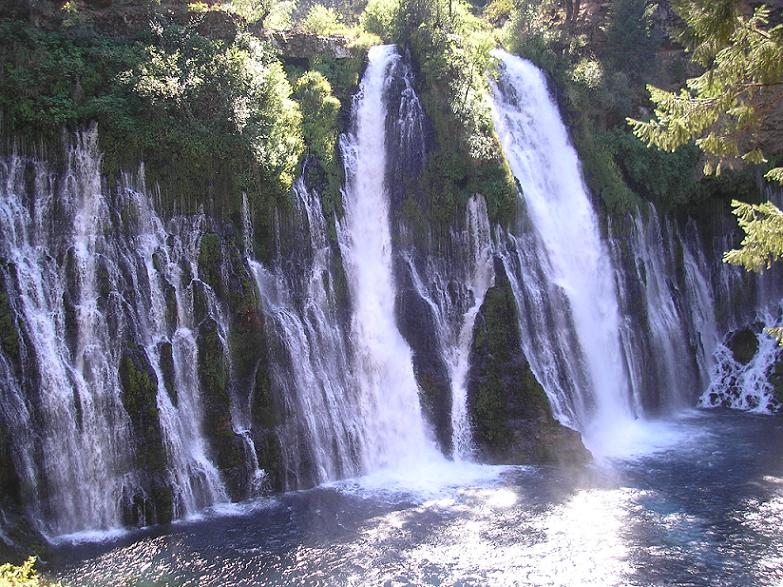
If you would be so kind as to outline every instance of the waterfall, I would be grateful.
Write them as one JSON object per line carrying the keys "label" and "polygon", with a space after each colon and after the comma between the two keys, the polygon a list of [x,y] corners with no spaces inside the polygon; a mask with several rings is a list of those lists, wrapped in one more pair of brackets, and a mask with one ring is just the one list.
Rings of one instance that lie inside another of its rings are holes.
{"label": "waterfall", "polygon": [[348,342],[339,317],[335,289],[335,269],[332,251],[327,239],[326,226],[318,194],[308,191],[301,177],[294,186],[297,210],[297,231],[305,230],[309,237],[306,259],[298,260],[301,275],[291,275],[289,264],[281,264],[270,270],[254,260],[249,261],[260,295],[264,313],[270,320],[274,336],[283,350],[274,363],[273,374],[277,394],[285,404],[283,411],[287,416],[279,434],[287,488],[293,489],[357,474],[359,470],[355,454],[368,431],[364,429],[356,410],[355,386],[349,361]]}
{"label": "waterfall", "polygon": [[[579,162],[541,72],[528,62],[499,51],[494,54],[503,62],[500,78],[493,88],[495,125],[512,171],[520,183],[524,209],[533,227],[504,239],[502,256],[521,307],[523,335],[529,341],[525,350],[536,375],[548,391],[558,419],[585,432],[588,437],[613,427],[619,422],[633,420],[638,409],[625,366],[619,336],[621,322],[613,271],[580,171]],[[553,375],[564,363],[568,363],[566,377]],[[537,284],[526,283],[532,274],[544,278]],[[530,308],[545,302],[549,309]]]}
{"label": "waterfall", "polygon": [[427,305],[434,319],[435,335],[440,356],[446,366],[451,394],[451,420],[453,455],[455,460],[470,459],[473,452],[473,441],[467,403],[467,378],[469,369],[470,349],[475,321],[487,291],[494,282],[493,250],[490,225],[483,196],[475,195],[468,201],[464,228],[451,230],[449,235],[451,255],[447,256],[430,255],[425,258],[423,272],[418,270],[413,250],[406,252],[405,257],[412,282],[418,294]]}
{"label": "waterfall", "polygon": [[731,247],[736,227],[724,227],[715,232],[725,235],[718,243],[703,243],[692,220],[681,225],[659,215],[652,205],[624,218],[608,218],[608,240],[602,239],[580,172],[579,163],[541,73],[531,63],[498,51],[502,66],[500,79],[493,85],[495,123],[504,151],[521,190],[522,218],[512,232],[496,231],[497,250],[507,272],[517,303],[523,348],[537,377],[546,390],[558,420],[583,432],[588,446],[600,453],[632,432],[632,420],[691,407],[700,391],[707,389],[699,405],[731,405],[760,410],[776,409],[771,384],[761,382],[773,372],[777,355],[769,344],[759,342],[759,353],[749,365],[738,365],[720,342],[724,334],[762,316],[781,295],[780,275],[748,275],[719,261],[723,251]]}
{"label": "waterfall", "polygon": [[[702,361],[701,340],[713,337],[710,316],[713,312],[712,296],[705,284],[708,269],[700,263],[677,228],[668,219],[662,222],[651,204],[644,215],[642,210],[634,216],[625,234],[615,235],[610,221],[609,240],[613,263],[616,268],[620,302],[625,319],[621,327],[621,336],[626,353],[635,396],[640,397],[647,413],[674,410],[692,405],[693,391],[702,388],[706,375],[706,368]],[[711,350],[715,342],[707,341]],[[684,264],[685,271],[677,265]]]}
{"label": "waterfall", "polygon": [[338,226],[338,236],[352,300],[351,337],[353,342],[352,367],[358,390],[358,408],[369,433],[361,451],[363,470],[398,465],[435,453],[426,430],[419,403],[418,388],[413,369],[410,348],[399,332],[395,319],[395,284],[393,268],[388,195],[385,177],[386,161],[386,107],[384,98],[389,68],[401,58],[393,46],[381,46],[370,49],[368,66],[355,99],[351,132],[340,138],[346,176],[344,195],[345,216]]}
{"label": "waterfall", "polygon": [[[16,344],[0,356],[2,423],[10,433],[13,462],[22,484],[25,509],[48,536],[150,523],[151,501],[170,509],[170,515],[181,516],[227,498],[220,477],[207,456],[202,432],[193,330],[191,286],[201,222],[182,222],[167,233],[142,190],[133,189],[127,176],[113,199],[103,195],[96,130],[79,134],[75,145],[68,150],[65,170],[58,176],[43,163],[15,156],[0,161],[0,271],[11,314],[17,318]],[[129,412],[124,402],[139,402],[144,389],[151,389],[154,420],[143,424],[157,431],[162,446],[140,446],[133,429],[141,424]],[[123,389],[122,372],[135,387],[136,396]],[[170,494],[161,505],[159,495]]]}
{"label": "waterfall", "polygon": [[[780,397],[776,395],[775,387],[780,388],[783,383],[783,350],[775,337],[769,335],[756,325],[755,330],[748,329],[735,334],[736,337],[745,337],[744,344],[751,343],[753,352],[751,356],[738,356],[743,351],[735,352],[730,347],[733,341],[724,341],[718,344],[714,354],[715,361],[710,374],[710,384],[699,399],[699,407],[724,407],[766,414],[780,412],[783,408]],[[767,314],[762,317],[762,323],[780,328],[782,322]]]}
{"label": "waterfall", "polygon": [[[197,349],[192,277],[198,276],[197,264],[199,239],[204,230],[204,216],[189,219],[181,218],[172,222],[173,239],[152,209],[148,198],[143,192],[132,189],[126,185],[120,192],[120,197],[127,197],[130,210],[136,210],[139,225],[129,229],[131,250],[124,252],[137,258],[128,260],[126,266],[135,261],[144,272],[137,277],[129,270],[133,285],[128,291],[137,292],[136,300],[150,299],[150,308],[137,307],[130,318],[137,322],[139,328],[134,339],[144,347],[158,381],[157,405],[173,491],[173,516],[177,518],[192,514],[213,503],[229,501],[217,470],[207,455],[208,449],[202,431],[203,409],[197,370]],[[226,320],[219,317],[214,292],[204,285],[208,295],[208,312],[225,328]],[[167,300],[166,289],[173,293],[177,316],[167,316],[171,299]],[[166,366],[166,348],[170,348],[171,364]],[[173,368],[173,378],[166,374],[167,368]]]}

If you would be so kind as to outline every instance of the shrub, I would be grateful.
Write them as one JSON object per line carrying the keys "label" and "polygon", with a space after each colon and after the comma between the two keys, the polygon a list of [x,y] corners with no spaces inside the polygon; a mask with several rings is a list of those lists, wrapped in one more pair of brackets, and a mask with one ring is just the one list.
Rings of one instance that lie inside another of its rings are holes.
{"label": "shrub", "polygon": [[25,562],[18,566],[7,563],[0,566],[0,585],[7,587],[56,587],[60,584],[55,584],[45,580],[40,577],[34,567],[36,562],[36,557],[29,557]]}
{"label": "shrub", "polygon": [[337,35],[346,34],[347,29],[341,21],[340,17],[336,10],[332,8],[328,8],[320,4],[314,4],[310,9],[301,24],[301,27],[304,32],[321,35]]}
{"label": "shrub", "polygon": [[400,0],[369,0],[365,9],[360,19],[360,25],[364,30],[377,36],[384,41],[389,42],[399,38]]}

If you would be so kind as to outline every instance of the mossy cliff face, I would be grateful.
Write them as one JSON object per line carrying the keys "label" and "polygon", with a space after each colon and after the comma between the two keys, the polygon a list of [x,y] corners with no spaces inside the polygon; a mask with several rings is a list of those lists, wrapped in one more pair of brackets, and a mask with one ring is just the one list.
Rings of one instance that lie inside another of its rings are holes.
{"label": "mossy cliff face", "polygon": [[217,324],[213,318],[207,318],[199,325],[197,338],[198,356],[198,374],[202,392],[203,416],[202,428],[211,448],[213,459],[232,497],[236,499],[242,496],[248,482],[241,438],[234,432],[231,418],[230,369]]}
{"label": "mossy cliff face", "polygon": [[[216,309],[210,309],[205,290],[198,295],[196,315],[198,321],[198,370],[204,409],[203,429],[211,447],[214,459],[232,499],[243,499],[250,496],[251,482],[248,476],[248,463],[242,438],[233,429],[232,408],[245,414],[253,405],[257,382],[268,378],[263,317],[260,313],[255,287],[247,265],[235,240],[236,234],[232,227],[225,227],[219,232],[209,232],[201,237],[199,257],[199,276],[213,291],[227,321],[226,330],[222,335],[215,315]],[[263,442],[256,445],[256,456],[262,469],[268,472],[278,468],[276,457],[279,451],[269,450]],[[257,422],[252,422],[251,436],[264,438],[264,432],[256,430]]]}
{"label": "mossy cliff face", "polygon": [[157,403],[158,380],[154,370],[146,354],[142,348],[129,344],[120,359],[119,372],[123,405],[131,421],[135,446],[135,466],[142,471],[149,485],[147,493],[128,496],[129,502],[124,504],[123,521],[129,525],[141,525],[153,522],[162,523],[169,522],[173,516],[172,493],[165,480],[167,463]]}
{"label": "mossy cliff face", "polygon": [[446,455],[452,452],[452,432],[451,413],[452,403],[450,383],[447,368],[439,351],[439,343],[437,339],[437,328],[430,306],[421,297],[411,281],[411,275],[406,263],[399,263],[397,274],[398,284],[396,307],[399,330],[413,350],[412,358],[415,376],[420,389],[420,401],[425,418],[432,426],[440,448]]}
{"label": "mossy cliff face", "polygon": [[546,394],[532,372],[521,350],[513,294],[501,262],[496,262],[496,283],[487,293],[476,320],[471,352],[471,366],[468,378],[468,407],[473,427],[477,456],[480,461],[496,464],[583,463],[590,459],[589,453],[584,447],[578,433],[561,425],[553,418]]}

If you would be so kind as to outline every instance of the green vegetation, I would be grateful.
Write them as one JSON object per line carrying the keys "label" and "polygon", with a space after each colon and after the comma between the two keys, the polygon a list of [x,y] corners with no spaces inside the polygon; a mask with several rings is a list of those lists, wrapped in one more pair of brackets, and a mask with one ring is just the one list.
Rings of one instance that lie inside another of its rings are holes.
{"label": "green vegetation", "polygon": [[338,118],[341,106],[340,100],[334,96],[328,79],[319,71],[311,70],[301,75],[294,84],[294,97],[300,105],[303,115],[302,131],[308,152],[316,158],[320,165],[318,169],[322,171],[324,176],[317,181],[323,193],[324,208],[327,215],[331,217],[331,212],[338,206],[342,176],[337,154]]}
{"label": "green vegetation", "polygon": [[305,32],[313,34],[326,35],[335,35],[344,34],[348,31],[341,21],[341,17],[334,8],[329,8],[319,4],[315,4],[310,9],[305,18],[300,25],[301,29]]}
{"label": "green vegetation", "polygon": [[740,228],[746,233],[739,249],[728,251],[724,256],[724,261],[732,264],[739,265],[750,271],[758,271],[770,268],[773,262],[783,259],[783,212],[770,202],[766,202],[759,204],[749,204],[734,200],[732,204],[734,213],[737,217]]}
{"label": "green vegetation", "polygon": [[195,207],[206,197],[220,192],[225,209],[216,209],[218,213],[236,209],[243,190],[263,209],[289,191],[302,151],[299,108],[290,98],[290,86],[281,67],[268,48],[249,35],[239,35],[231,42],[206,38],[189,27],[172,24],[150,29],[133,40],[92,34],[82,35],[66,30],[45,32],[15,20],[0,21],[0,54],[5,65],[0,81],[0,106],[5,134],[30,143],[58,141],[63,128],[76,129],[93,120],[98,122],[106,170],[112,180],[119,168],[132,168],[143,159],[150,180],[160,182],[164,195]]}
{"label": "green vegetation", "polygon": [[[657,191],[660,176],[648,181],[646,174],[628,175],[645,166],[644,155],[635,147],[633,139],[624,127],[624,118],[644,104],[644,77],[654,74],[655,52],[660,43],[659,35],[652,28],[652,13],[644,0],[611,0],[605,13],[580,14],[580,4],[547,0],[540,2],[525,0],[514,4],[501,0],[493,0],[484,12],[502,28],[502,40],[509,50],[527,57],[548,73],[558,90],[557,97],[571,130],[572,138],[581,158],[587,184],[610,210],[621,212],[637,207],[640,196],[657,201],[662,199]],[[628,153],[633,154],[632,170],[626,166]],[[679,178],[672,177],[665,182],[675,184]]]}
{"label": "green vegetation", "polygon": [[36,557],[29,557],[19,566],[8,563],[0,565],[0,585],[7,587],[57,587],[58,583],[53,583],[40,577],[35,569]]}
{"label": "green vegetation", "polygon": [[[685,87],[674,93],[649,85],[650,98],[655,105],[655,117],[648,121],[629,119],[635,134],[650,145],[670,152],[692,141],[705,155],[704,173],[720,175],[723,169],[741,169],[750,165],[766,167],[765,177],[768,181],[783,184],[783,167],[770,166],[766,154],[780,156],[783,152],[783,138],[780,133],[779,121],[783,111],[783,25],[770,26],[770,9],[763,5],[757,6],[751,14],[744,13],[741,3],[731,0],[712,2],[701,1],[677,3],[677,9],[687,26],[681,36],[692,52],[693,60],[703,68],[703,74],[686,80]],[[769,268],[773,262],[783,258],[783,212],[769,202],[755,204],[732,200],[732,208],[745,235],[740,247],[725,254],[724,261],[755,271]],[[783,346],[783,328],[769,329]]]}
{"label": "green vegetation", "polygon": [[[648,122],[629,120],[637,136],[650,144],[670,151],[692,140],[707,156],[704,170],[706,174],[719,174],[723,168],[737,168],[747,164],[766,164],[765,152],[780,153],[783,145],[774,121],[783,111],[783,25],[769,27],[769,9],[760,5],[749,18],[743,15],[739,3],[723,0],[715,3],[698,2],[680,5],[680,12],[687,24],[694,59],[706,69],[700,76],[688,79],[685,88],[676,93],[649,86],[650,98],[656,107],[655,118]],[[771,180],[783,181],[783,166],[768,171],[766,177]]]}
{"label": "green vegetation", "polygon": [[[487,73],[493,65],[489,52],[496,44],[490,25],[472,14],[469,5],[459,0],[444,2],[436,0],[431,2],[403,2],[398,15],[397,40],[408,45],[420,69],[417,88],[425,110],[432,122],[435,136],[436,150],[428,157],[421,181],[425,197],[425,211],[432,220],[447,222],[457,216],[473,193],[482,193],[486,199],[489,215],[495,221],[505,222],[510,220],[515,209],[516,189],[512,176],[502,156],[498,140],[494,133],[488,99]],[[391,11],[378,8],[376,12],[389,15]]]}

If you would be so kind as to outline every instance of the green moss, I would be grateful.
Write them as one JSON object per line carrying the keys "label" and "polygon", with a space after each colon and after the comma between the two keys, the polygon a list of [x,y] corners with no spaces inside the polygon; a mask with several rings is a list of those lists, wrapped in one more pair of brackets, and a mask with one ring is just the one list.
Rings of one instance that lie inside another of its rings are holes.
{"label": "green moss", "polygon": [[[151,500],[154,505],[154,519],[159,523],[169,523],[173,518],[174,514],[173,493],[172,489],[169,485],[158,482],[153,485]],[[148,520],[153,518],[149,517]]]}
{"label": "green moss", "polygon": [[161,471],[165,469],[166,460],[159,420],[159,411],[157,405],[157,396],[158,384],[157,377],[143,349],[139,347],[130,347],[123,353],[119,367],[119,375],[122,391],[122,403],[131,420],[137,445],[137,460],[139,467],[147,471]]}
{"label": "green moss", "polygon": [[252,405],[253,420],[260,428],[268,430],[274,430],[279,424],[279,415],[272,388],[272,384],[267,362],[263,361],[259,366],[256,374]]}
{"label": "green moss", "polygon": [[266,473],[266,485],[273,491],[284,491],[285,487],[282,470],[282,451],[279,439],[275,433],[265,433],[257,444],[259,451],[259,463]]}
{"label": "green moss", "polygon": [[170,342],[166,341],[159,344],[160,360],[160,366],[163,378],[164,385],[173,405],[177,407],[178,401],[178,393],[176,384],[175,369],[173,354],[173,347]]}
{"label": "green moss", "polygon": [[493,143],[493,157],[472,157],[466,142],[472,140],[459,117],[454,116],[444,96],[450,91],[445,86],[428,78],[421,86],[421,97],[424,108],[433,124],[436,149],[427,159],[421,182],[424,192],[428,219],[440,223],[450,224],[462,216],[466,203],[474,193],[481,193],[485,198],[490,219],[495,222],[507,221],[513,213],[516,191],[511,174],[500,155],[502,151],[493,133],[487,139]]}
{"label": "green moss", "polygon": [[197,340],[198,356],[198,374],[204,410],[202,428],[209,441],[213,459],[233,499],[244,498],[247,479],[243,477],[246,473],[244,453],[241,440],[233,429],[231,417],[231,398],[229,393],[230,377],[229,366],[217,324],[213,319],[208,318],[200,324]]}
{"label": "green moss", "polygon": [[211,232],[203,235],[199,244],[199,255],[198,260],[199,274],[199,278],[207,284],[217,293],[222,292],[222,276],[221,271],[223,260],[221,236],[216,233]]}
{"label": "green moss", "polygon": [[[512,431],[511,422],[515,421],[515,428],[519,428],[518,421],[524,420],[535,423],[533,427],[556,427],[545,391],[531,371],[521,352],[518,328],[515,318],[516,307],[511,288],[504,276],[497,278],[497,284],[488,291],[478,316],[471,350],[472,368],[470,398],[470,407],[476,444],[491,455],[505,455],[518,440]],[[526,455],[532,461],[545,460],[541,453],[533,456]],[[535,443],[535,450],[540,453],[540,443]]]}
{"label": "green moss", "polygon": [[573,137],[576,149],[579,153],[585,180],[590,191],[601,199],[608,210],[613,213],[620,214],[630,212],[636,209],[641,201],[638,195],[632,191],[624,180],[621,172],[614,158],[615,154],[610,143],[606,139],[606,135],[596,132],[594,127],[588,121],[582,120],[574,130]]}
{"label": "green moss", "polygon": [[8,429],[0,422],[0,493],[3,497],[3,500],[10,500],[15,506],[19,506],[20,496],[20,492],[19,479],[16,472],[16,468],[13,462],[13,448],[11,435]]}

